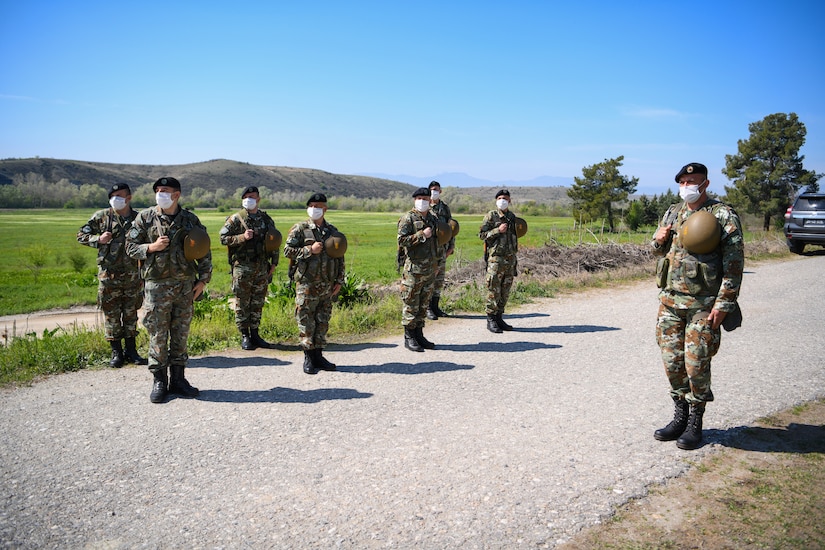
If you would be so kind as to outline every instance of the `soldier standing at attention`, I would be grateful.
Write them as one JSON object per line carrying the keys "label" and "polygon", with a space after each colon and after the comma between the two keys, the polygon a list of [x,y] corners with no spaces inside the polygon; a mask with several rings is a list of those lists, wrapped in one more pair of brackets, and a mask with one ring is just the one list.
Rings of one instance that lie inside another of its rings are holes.
{"label": "soldier standing at attention", "polygon": [[487,213],[480,228],[479,236],[485,245],[485,260],[487,264],[486,283],[488,294],[486,305],[487,329],[495,334],[514,329],[503,320],[503,314],[517,270],[518,237],[516,233],[516,216],[509,211],[510,193],[506,188],[497,192],[495,197],[497,209]]}
{"label": "soldier standing at attention", "polygon": [[419,188],[413,193],[414,207],[399,220],[397,230],[397,242],[405,256],[401,282],[402,318],[405,334],[405,347],[411,351],[422,352],[426,349],[434,349],[435,345],[423,336],[427,308],[433,292],[436,270],[441,252],[437,243],[436,232],[437,219],[430,209],[431,191],[427,188]]}
{"label": "soldier standing at attention", "polygon": [[711,360],[718,350],[721,338],[720,325],[731,331],[741,322],[737,301],[744,267],[744,246],[740,219],[732,208],[707,196],[707,168],[698,162],[683,166],[675,177],[683,202],[669,208],[651,243],[653,254],[659,257],[657,265],[657,284],[660,289],[656,335],[675,407],[674,418],[668,425],[654,432],[654,437],[661,441],[675,440],[679,448],[689,450],[697,448],[702,442],[702,420],[706,404],[714,399],[711,389]]}
{"label": "soldier standing at attention", "polygon": [[[150,339],[148,367],[154,378],[150,399],[152,403],[163,403],[169,393],[189,398],[199,395],[198,389],[190,385],[184,375],[188,357],[187,344],[193,312],[193,301],[202,294],[211,277],[212,265],[208,234],[196,215],[180,207],[181,185],[174,177],[163,177],[153,184],[157,206],[141,210],[127,236],[126,249],[130,257],[142,261],[141,274],[145,282],[145,312],[143,323],[148,330]],[[196,252],[190,253],[189,249],[193,244]]]}
{"label": "soldier standing at attention", "polygon": [[338,257],[331,257],[324,244],[342,236],[334,226],[326,222],[324,217],[327,210],[327,197],[321,193],[314,193],[307,202],[308,220],[296,224],[291,228],[284,247],[284,256],[290,259],[290,278],[296,283],[296,318],[300,335],[300,344],[304,352],[303,372],[314,375],[320,370],[334,371],[336,366],[321,355],[326,344],[333,299],[339,292],[344,281],[345,266],[343,254]]}
{"label": "soldier standing at attention", "polygon": [[220,233],[220,242],[227,247],[232,276],[232,290],[236,298],[235,309],[235,322],[241,334],[241,347],[245,350],[253,350],[258,347],[267,349],[272,346],[260,337],[259,330],[263,308],[273,272],[279,261],[279,250],[267,251],[266,235],[276,232],[274,221],[267,213],[259,209],[260,195],[257,187],[249,186],[242,193],[242,210],[228,217]]}
{"label": "soldier standing at attention", "polygon": [[[138,313],[143,301],[143,282],[138,271],[138,262],[126,254],[125,239],[138,213],[130,206],[132,196],[130,188],[125,182],[112,185],[108,193],[110,208],[97,211],[77,234],[77,240],[82,244],[98,249],[97,261],[98,267],[98,306],[104,314],[106,340],[110,342],[112,352],[110,367],[119,368],[128,360],[137,365],[145,365],[147,360],[139,355],[136,348]],[[125,340],[125,352],[121,341]]]}
{"label": "soldier standing at attention", "polygon": [[[436,320],[440,317],[446,316],[446,313],[440,309],[440,303],[441,292],[444,286],[446,271],[446,259],[454,252],[455,242],[454,236],[447,243],[438,247],[439,251],[439,255],[432,296],[430,300],[426,314],[427,319]],[[439,221],[449,224],[452,219],[451,212],[449,206],[440,199],[441,191],[441,187],[440,183],[436,181],[431,181],[428,187],[430,191],[430,207],[431,211]]]}

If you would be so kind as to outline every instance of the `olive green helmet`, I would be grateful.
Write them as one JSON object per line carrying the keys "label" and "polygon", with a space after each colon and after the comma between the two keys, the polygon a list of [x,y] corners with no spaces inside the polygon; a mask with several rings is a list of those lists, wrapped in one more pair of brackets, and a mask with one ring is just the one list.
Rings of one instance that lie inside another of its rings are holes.
{"label": "olive green helmet", "polygon": [[184,238],[184,256],[188,261],[198,260],[204,257],[210,252],[211,242],[209,235],[203,228],[195,225]]}
{"label": "olive green helmet", "polygon": [[266,252],[271,253],[279,250],[281,246],[283,239],[281,232],[277,228],[271,227],[266,233],[264,237],[264,243]]}
{"label": "olive green helmet", "polygon": [[454,219],[451,218],[448,222],[452,231],[452,238],[454,238],[459,234],[460,226],[458,221]]}
{"label": "olive green helmet", "polygon": [[325,240],[324,244],[327,255],[333,258],[342,258],[347,250],[347,239],[342,233],[336,232]]}
{"label": "olive green helmet", "polygon": [[445,222],[438,220],[436,227],[436,231],[437,241],[439,245],[444,245],[448,243],[452,237],[452,230],[449,224]]}
{"label": "olive green helmet", "polygon": [[528,224],[523,218],[517,217],[515,219],[515,229],[517,237],[520,238],[526,234],[528,229]]}
{"label": "olive green helmet", "polygon": [[680,242],[689,252],[697,254],[706,254],[711,252],[716,249],[719,244],[721,237],[721,227],[716,217],[711,213],[705,210],[698,210],[690,215],[680,228]]}

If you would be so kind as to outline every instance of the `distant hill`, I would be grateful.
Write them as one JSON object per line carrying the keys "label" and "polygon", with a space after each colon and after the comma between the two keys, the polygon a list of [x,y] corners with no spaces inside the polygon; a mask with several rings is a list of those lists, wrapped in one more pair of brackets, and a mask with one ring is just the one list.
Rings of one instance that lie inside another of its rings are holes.
{"label": "distant hill", "polygon": [[223,159],[180,165],[153,165],[119,164],[42,158],[0,160],[0,185],[12,184],[14,177],[33,173],[41,175],[48,183],[65,179],[76,185],[93,184],[106,188],[117,182],[127,183],[134,189],[165,176],[171,176],[180,180],[185,194],[188,189],[201,188],[211,192],[221,188],[231,192],[251,185],[265,187],[271,191],[323,192],[329,195],[362,197],[387,196],[397,193],[411,193],[416,187],[407,183],[369,176],[335,174],[315,169],[274,166],[263,166]]}
{"label": "distant hill", "polygon": [[417,187],[426,186],[433,180],[438,181],[444,187],[463,187],[511,188],[515,187],[522,188],[545,187],[569,187],[573,185],[574,181],[573,177],[542,176],[529,180],[487,180],[474,177],[464,173],[450,172],[435,175],[431,177],[421,177],[405,175],[392,175],[376,173],[365,173],[361,175],[388,179],[408,183]]}

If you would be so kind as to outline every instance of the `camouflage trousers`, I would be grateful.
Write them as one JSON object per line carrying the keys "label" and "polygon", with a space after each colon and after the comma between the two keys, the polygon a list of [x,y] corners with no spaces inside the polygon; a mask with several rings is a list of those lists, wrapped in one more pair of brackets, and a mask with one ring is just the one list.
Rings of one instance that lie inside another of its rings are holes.
{"label": "camouflage trousers", "polygon": [[485,282],[488,291],[486,305],[486,311],[487,315],[494,315],[503,314],[507,303],[516,273],[517,262],[515,258],[502,257],[491,257],[488,261]]}
{"label": "camouflage trousers", "polygon": [[145,284],[145,298],[143,323],[149,334],[149,349],[148,368],[153,371],[173,365],[185,366],[188,360],[187,344],[193,313],[193,281],[167,280],[158,281],[148,280]]}
{"label": "camouflage trousers", "polygon": [[268,286],[271,281],[268,262],[255,262],[253,263],[236,263],[232,269],[232,284],[231,288],[236,298],[235,309],[235,318],[236,326],[240,329],[257,329],[260,325],[262,311],[268,291]]}
{"label": "camouflage trousers", "polygon": [[304,350],[325,348],[327,343],[326,337],[328,332],[332,309],[332,294],[333,284],[310,285],[302,284],[296,284],[296,319],[299,331],[300,345]]}
{"label": "camouflage trousers", "polygon": [[97,305],[104,315],[104,331],[106,340],[110,341],[136,337],[138,330],[138,310],[142,307],[144,297],[142,280],[137,272],[122,274],[99,274]]}
{"label": "camouflage trousers", "polygon": [[684,399],[691,404],[713,401],[714,397],[711,388],[711,359],[718,351],[721,339],[721,329],[712,329],[707,319],[711,308],[699,308],[677,309],[660,304],[658,314],[656,335],[667,377],[671,387],[670,393],[673,398]]}
{"label": "camouflage trousers", "polygon": [[446,265],[447,261],[446,250],[442,250],[442,254],[437,262],[432,295],[434,297],[441,297],[441,292],[444,286],[446,273]]}
{"label": "camouflage trousers", "polygon": [[423,327],[425,325],[426,313],[433,291],[435,279],[436,259],[431,262],[413,263],[408,259],[405,264],[402,276],[401,284],[402,316],[402,325],[411,328]]}

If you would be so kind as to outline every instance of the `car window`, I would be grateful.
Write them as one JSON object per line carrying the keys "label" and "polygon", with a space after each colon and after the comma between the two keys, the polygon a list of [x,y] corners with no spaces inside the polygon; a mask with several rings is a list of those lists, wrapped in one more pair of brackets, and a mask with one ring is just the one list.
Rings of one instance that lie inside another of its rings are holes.
{"label": "car window", "polygon": [[793,209],[800,210],[825,210],[825,198],[812,198],[800,197]]}

